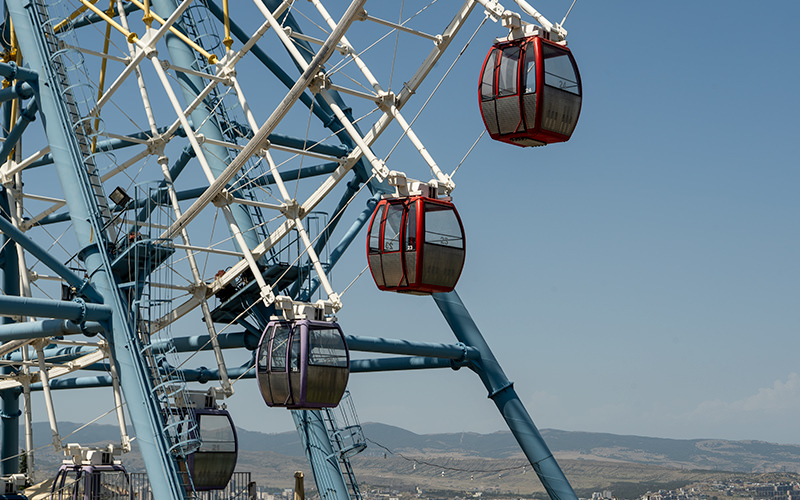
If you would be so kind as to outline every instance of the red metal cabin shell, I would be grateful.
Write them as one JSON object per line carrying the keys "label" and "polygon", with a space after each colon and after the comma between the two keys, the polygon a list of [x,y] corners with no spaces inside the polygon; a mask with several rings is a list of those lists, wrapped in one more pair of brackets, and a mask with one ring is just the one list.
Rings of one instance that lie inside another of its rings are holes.
{"label": "red metal cabin shell", "polygon": [[367,246],[368,262],[374,281],[380,290],[416,294],[427,294],[453,291],[460,276],[465,261],[465,239],[463,226],[454,205],[449,201],[422,196],[407,197],[381,200],[376,208],[369,226]]}
{"label": "red metal cabin shell", "polygon": [[479,103],[484,124],[493,139],[520,146],[538,146],[567,141],[573,133],[580,113],[582,90],[579,72],[570,49],[537,36],[495,43],[484,61],[479,82]]}

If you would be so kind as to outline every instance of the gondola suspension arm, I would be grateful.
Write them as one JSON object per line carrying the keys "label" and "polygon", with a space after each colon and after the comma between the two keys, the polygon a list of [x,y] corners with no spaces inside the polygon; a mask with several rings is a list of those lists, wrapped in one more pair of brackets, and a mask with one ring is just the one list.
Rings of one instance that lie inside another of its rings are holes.
{"label": "gondola suspension arm", "polygon": [[[556,36],[559,41],[566,40],[567,32],[560,24],[551,22],[525,0],[514,0],[521,10],[536,20],[542,27],[546,31]],[[508,11],[496,0],[475,0],[485,8],[486,12],[493,20],[507,19],[518,17],[514,12]]]}

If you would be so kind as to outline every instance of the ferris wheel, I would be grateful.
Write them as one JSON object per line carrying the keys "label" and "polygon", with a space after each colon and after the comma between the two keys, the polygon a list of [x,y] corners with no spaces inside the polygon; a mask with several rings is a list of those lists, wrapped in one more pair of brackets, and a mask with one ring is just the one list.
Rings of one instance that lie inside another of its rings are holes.
{"label": "ferris wheel", "polygon": [[[52,391],[108,386],[108,404],[120,422],[121,440],[106,453],[130,450],[126,419],[130,418],[155,498],[185,498],[228,479],[236,461],[235,432],[215,452],[204,446],[203,421],[233,428],[231,417],[217,402],[235,396],[237,384],[258,384],[267,405],[288,408],[309,444],[308,455],[322,497],[342,499],[354,495],[339,466],[326,458],[337,450],[318,410],[338,405],[351,373],[415,367],[469,367],[479,375],[552,499],[576,497],[454,289],[465,261],[466,237],[453,197],[459,158],[469,154],[471,143],[455,149],[454,158],[434,159],[414,124],[475,35],[488,22],[497,38],[482,66],[474,60],[477,104],[490,138],[518,146],[537,146],[569,140],[581,110],[581,82],[562,24],[553,24],[523,0],[505,7],[496,1],[385,2],[157,0],[5,0],[2,32],[3,124],[0,211],[2,277],[0,348],[4,363],[0,384],[3,406],[2,474],[16,473],[19,450],[19,428],[31,439],[31,391],[43,391],[54,447],[82,465],[94,451],[66,445],[58,429],[58,408],[52,404]],[[346,290],[358,277],[375,280],[376,291],[432,296],[453,330],[457,344],[434,344],[348,336],[334,315],[348,304]],[[332,279],[331,272],[345,252],[366,252],[356,239],[367,232],[366,271]],[[349,359],[351,350],[406,355],[391,361]],[[196,382],[213,382],[213,389],[198,392]],[[214,369],[203,368],[199,356],[210,356]]]}

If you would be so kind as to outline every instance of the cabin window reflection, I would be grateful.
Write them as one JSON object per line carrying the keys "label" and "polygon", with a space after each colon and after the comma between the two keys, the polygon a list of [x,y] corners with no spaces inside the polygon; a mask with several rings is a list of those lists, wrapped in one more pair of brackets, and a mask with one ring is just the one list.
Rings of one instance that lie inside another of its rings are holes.
{"label": "cabin window reflection", "polygon": [[380,250],[380,222],[384,208],[383,206],[378,206],[378,215],[375,216],[374,220],[378,222],[373,224],[372,225],[369,236],[369,253],[378,253]]}
{"label": "cabin window reflection", "polygon": [[498,51],[494,49],[489,56],[485,64],[484,71],[481,80],[481,99],[484,101],[495,99],[494,90],[494,80],[496,61],[496,55]]}
{"label": "cabin window reflection", "polygon": [[387,214],[385,223],[383,247],[384,251],[399,251],[400,232],[402,223],[403,207],[401,204],[392,204],[387,207]]}
{"label": "cabin window reflection", "polygon": [[454,211],[449,207],[431,203],[425,203],[425,242],[432,244],[456,248],[463,248],[463,238],[460,224]]}
{"label": "cabin window reflection", "polygon": [[536,93],[536,62],[533,44],[530,44],[526,52],[526,61],[524,78],[523,82],[525,93]]}
{"label": "cabin window reflection", "polygon": [[282,372],[286,370],[286,360],[287,346],[291,329],[280,325],[276,325],[272,338],[272,343],[270,359],[270,370],[274,372]]}
{"label": "cabin window reflection", "polygon": [[416,249],[416,235],[417,231],[416,203],[413,203],[408,206],[408,213],[406,217],[405,242],[405,251],[412,251]]}
{"label": "cabin window reflection", "polygon": [[345,345],[338,330],[334,329],[318,329],[316,328],[309,331],[309,344],[310,348],[309,357],[309,365],[338,367],[347,368],[347,353]]}
{"label": "cabin window reflection", "polygon": [[541,48],[544,59],[544,84],[576,95],[580,95],[581,91],[574,65],[569,55],[566,51],[548,45],[543,43]]}
{"label": "cabin window reflection", "polygon": [[199,414],[199,420],[200,434],[202,438],[202,444],[199,451],[228,452],[236,452],[236,441],[230,421],[226,415],[221,415]]}
{"label": "cabin window reflection", "polygon": [[[98,490],[91,495],[90,500],[128,500],[130,497],[130,484],[127,474],[123,471],[103,471],[102,473],[96,472],[92,474],[98,474],[98,478],[91,478],[92,482],[98,485]],[[82,495],[77,498],[83,500]]]}
{"label": "cabin window reflection", "polygon": [[518,68],[520,53],[520,46],[512,46],[503,49],[501,61],[498,76],[498,96],[508,96],[517,94]]}
{"label": "cabin window reflection", "polygon": [[291,372],[299,372],[300,370],[301,341],[300,335],[296,335],[292,338],[291,347],[290,357],[289,364],[290,362],[289,368]]}
{"label": "cabin window reflection", "polygon": [[66,500],[73,498],[76,489],[80,483],[78,480],[80,474],[80,470],[66,470],[64,474],[63,482],[58,491],[55,492],[54,498]]}

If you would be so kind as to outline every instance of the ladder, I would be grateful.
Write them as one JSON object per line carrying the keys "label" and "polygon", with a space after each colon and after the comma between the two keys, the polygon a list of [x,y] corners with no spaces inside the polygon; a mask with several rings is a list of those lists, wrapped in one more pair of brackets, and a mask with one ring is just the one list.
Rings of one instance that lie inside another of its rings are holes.
{"label": "ladder", "polygon": [[363,431],[356,414],[354,405],[349,390],[345,392],[337,408],[323,408],[323,418],[335,453],[352,500],[362,500],[362,496],[349,458],[363,451],[367,446]]}

